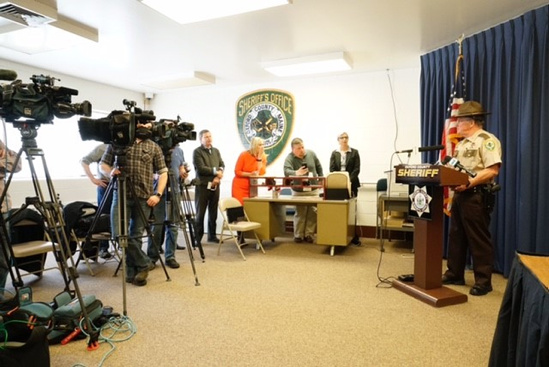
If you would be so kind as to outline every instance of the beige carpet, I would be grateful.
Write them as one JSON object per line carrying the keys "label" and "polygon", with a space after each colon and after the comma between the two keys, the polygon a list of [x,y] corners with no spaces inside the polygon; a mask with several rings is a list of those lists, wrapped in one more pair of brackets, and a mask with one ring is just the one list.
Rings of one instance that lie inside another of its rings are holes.
{"label": "beige carpet", "polygon": [[[440,308],[434,308],[380,282],[379,277],[388,278],[413,271],[413,256],[410,243],[385,242],[386,251],[381,258],[377,240],[364,240],[361,247],[338,248],[334,257],[329,256],[329,249],[324,246],[291,243],[289,238],[279,238],[276,244],[265,242],[266,255],[256,250],[254,245],[244,249],[248,261],[243,261],[232,243],[225,244],[219,257],[216,253],[217,245],[205,244],[206,261],[202,262],[195,250],[195,264],[200,285],[196,286],[186,250],[177,250],[177,259],[183,264],[179,270],[169,269],[170,282],[159,267],[150,273],[149,282],[145,287],[127,286],[127,314],[138,330],[130,340],[115,342],[113,347],[104,341],[96,351],[87,351],[85,340],[50,347],[52,366],[98,366],[105,357],[103,366],[412,366],[487,366],[498,310],[507,281],[500,275],[494,275],[494,291],[483,297],[469,297],[468,303]],[[115,261],[92,266],[98,274],[93,278],[82,263],[78,268],[80,275],[78,282],[83,294],[93,294],[117,312],[123,312],[122,278],[112,276],[116,266]],[[47,271],[42,279],[31,283],[36,301],[50,301],[63,287],[59,272]],[[472,284],[472,275],[469,271],[465,278],[469,286],[451,286],[466,293]],[[121,333],[115,337],[121,341],[128,336]],[[30,281],[34,276],[23,278]]]}

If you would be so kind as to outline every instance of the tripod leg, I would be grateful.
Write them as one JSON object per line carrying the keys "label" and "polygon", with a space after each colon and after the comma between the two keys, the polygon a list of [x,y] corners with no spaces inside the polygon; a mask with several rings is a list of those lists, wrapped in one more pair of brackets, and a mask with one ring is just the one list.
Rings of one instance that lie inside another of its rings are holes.
{"label": "tripod leg", "polygon": [[[13,286],[16,290],[24,285],[19,269],[20,268],[15,267],[16,278],[14,275],[10,260],[13,255],[13,251],[10,245],[10,240],[8,228],[3,213],[0,218],[1,222],[1,244],[5,262],[11,277]],[[0,196],[0,207],[7,201],[6,199],[8,191],[14,173],[15,172],[11,171],[6,181],[2,192]],[[25,148],[21,147],[16,156],[12,167],[17,167],[24,149]],[[9,251],[5,250],[8,249]]]}
{"label": "tripod leg", "polygon": [[205,255],[202,246],[201,241],[196,241],[195,216],[194,208],[188,191],[188,187],[186,185],[182,191],[183,195],[183,208],[184,208],[183,212],[187,221],[188,229],[191,241],[192,247],[194,248],[198,247],[203,263],[205,260]]}
{"label": "tripod leg", "polygon": [[[5,264],[0,264],[0,266],[4,265],[9,273],[12,280],[13,287],[17,290],[18,288],[23,286],[23,282],[18,267],[12,267],[10,263],[10,260],[13,255],[13,251],[9,242],[9,231],[5,220],[4,215],[0,215],[1,226],[0,229],[1,242],[0,244],[2,252],[3,259],[0,259]],[[15,268],[15,276],[14,273],[14,268]]]}
{"label": "tripod leg", "polygon": [[[150,224],[148,223],[148,219],[145,215],[144,208],[139,204],[134,205],[137,207],[138,214],[145,225],[145,231],[147,232],[147,236],[154,244],[154,237],[150,227]],[[159,260],[168,281],[171,280],[166,268],[165,264],[161,257],[159,255]],[[135,190],[131,183],[130,179],[126,177],[127,183],[128,187],[129,186],[132,197],[136,197]],[[142,234],[137,234],[140,235]]]}
{"label": "tripod leg", "polygon": [[[171,201],[172,207],[167,210],[169,210],[168,223],[176,224],[181,229],[185,239],[186,245],[188,252],[191,265],[195,279],[195,285],[198,286],[200,285],[198,279],[194,262],[194,258],[191,247],[192,243],[190,240],[187,232],[185,226],[183,211],[182,206],[182,201],[179,188],[177,184],[178,182],[175,178],[171,169],[168,176],[169,186],[169,193]],[[174,247],[177,245],[173,242],[172,246]]]}
{"label": "tripod leg", "polygon": [[[98,207],[91,224],[86,235],[84,248],[89,248],[91,242],[92,236],[95,232],[97,225],[102,214],[104,213],[106,204],[109,200],[107,200],[112,194],[114,190],[114,184],[116,180],[114,179],[109,182],[109,183],[103,195],[103,199],[101,203],[98,203]],[[112,233],[112,227],[111,230]],[[112,204],[112,199],[111,202]],[[110,212],[110,208],[109,209]]]}
{"label": "tripod leg", "polygon": [[[62,275],[66,285],[66,289],[70,294],[69,279],[72,283],[81,308],[86,328],[90,336],[88,342],[88,348],[92,347],[96,348],[99,334],[96,330],[92,329],[88,313],[77,281],[78,275],[75,270],[75,265],[73,257],[67,255],[66,251],[70,251],[70,244],[65,229],[66,227],[63,212],[52,182],[42,150],[37,148],[34,136],[28,137],[23,137],[23,147],[27,153],[29,165],[37,198],[31,198],[33,204],[44,217],[50,236],[55,240],[59,247],[59,251],[54,252],[61,270]],[[50,197],[50,201],[46,202],[34,167],[33,156],[41,156],[48,191]],[[72,267],[67,264],[67,259],[70,259]]]}

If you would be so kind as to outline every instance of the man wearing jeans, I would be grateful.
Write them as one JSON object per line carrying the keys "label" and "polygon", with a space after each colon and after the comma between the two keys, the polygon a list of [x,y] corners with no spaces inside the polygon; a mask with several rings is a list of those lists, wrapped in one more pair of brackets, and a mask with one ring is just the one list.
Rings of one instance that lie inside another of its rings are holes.
{"label": "man wearing jeans", "polygon": [[[159,203],[166,186],[168,170],[166,166],[161,148],[155,142],[150,140],[152,124],[138,122],[135,142],[128,149],[124,148],[125,165],[113,167],[115,160],[115,151],[112,145],[108,146],[101,160],[101,170],[112,177],[119,177],[122,171],[127,179],[126,184],[126,212],[129,219],[129,235],[126,253],[126,282],[139,286],[147,285],[148,269],[155,267],[142,249],[142,236],[147,224],[147,219],[153,207]],[[111,211],[111,223],[115,239],[119,233],[118,192],[120,181],[118,180],[117,189],[113,196],[113,201]],[[158,174],[158,182],[156,192],[153,186],[154,173]]]}
{"label": "man wearing jeans", "polygon": [[[187,168],[184,159],[183,151],[178,145],[171,150],[170,168],[174,181],[169,184],[177,193],[170,192],[171,197],[169,198],[171,205],[167,205],[167,199],[168,190],[166,189],[163,194],[160,203],[154,207],[154,215],[155,221],[152,227],[153,239],[149,238],[148,244],[147,253],[152,262],[156,263],[160,256],[160,249],[162,244],[164,228],[165,230],[165,253],[164,251],[166,265],[173,269],[179,268],[180,264],[176,261],[175,252],[177,246],[178,230],[181,224],[180,222],[185,219],[176,217],[180,214],[176,207],[182,204],[175,201],[176,194],[180,194],[180,181],[185,180],[188,176]],[[158,180],[155,180],[155,186],[158,186]]]}

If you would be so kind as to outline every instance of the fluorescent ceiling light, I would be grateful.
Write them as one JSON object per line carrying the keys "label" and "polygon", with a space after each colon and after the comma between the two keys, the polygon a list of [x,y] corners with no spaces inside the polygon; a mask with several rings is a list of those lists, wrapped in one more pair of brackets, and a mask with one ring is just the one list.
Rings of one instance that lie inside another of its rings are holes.
{"label": "fluorescent ceiling light", "polygon": [[209,74],[202,72],[198,72],[194,72],[182,73],[175,75],[169,76],[165,76],[160,79],[150,80],[143,83],[143,85],[149,87],[161,90],[174,89],[206,85],[215,84],[216,79],[214,75]]}
{"label": "fluorescent ceiling light", "polygon": [[142,3],[150,7],[164,15],[182,24],[192,23],[234,15],[289,4],[293,0],[191,0],[141,0]]}
{"label": "fluorescent ceiling light", "polygon": [[274,75],[283,77],[288,76],[308,75],[341,71],[352,70],[352,63],[346,52],[337,52],[333,53],[298,58],[280,60],[262,63],[263,68]]}

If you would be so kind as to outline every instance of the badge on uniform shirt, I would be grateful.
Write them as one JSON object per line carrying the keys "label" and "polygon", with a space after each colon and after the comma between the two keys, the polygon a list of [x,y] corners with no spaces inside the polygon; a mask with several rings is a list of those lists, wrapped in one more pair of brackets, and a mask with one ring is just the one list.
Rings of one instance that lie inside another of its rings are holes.
{"label": "badge on uniform shirt", "polygon": [[489,139],[484,142],[484,146],[487,150],[492,151],[495,149],[496,145],[493,139]]}

